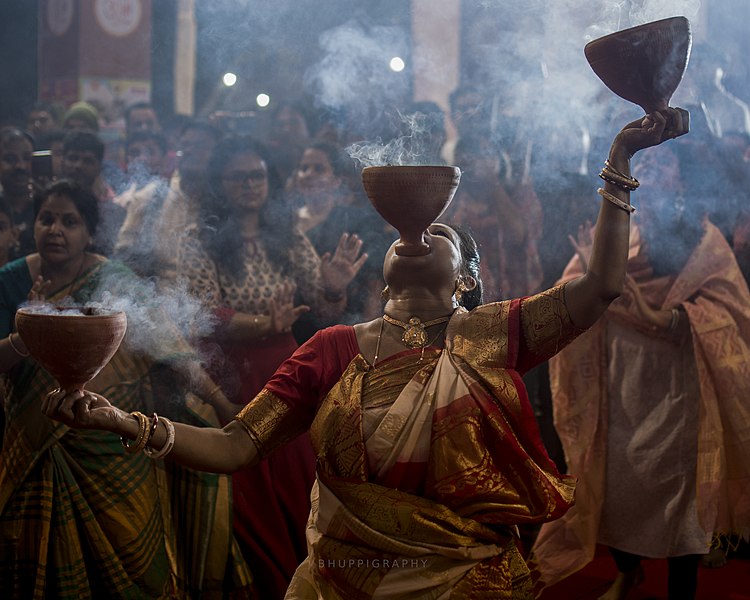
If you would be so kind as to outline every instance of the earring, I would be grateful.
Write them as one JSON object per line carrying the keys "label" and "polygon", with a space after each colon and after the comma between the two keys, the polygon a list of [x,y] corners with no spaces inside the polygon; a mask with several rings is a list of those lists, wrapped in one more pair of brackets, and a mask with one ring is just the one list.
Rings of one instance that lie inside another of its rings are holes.
{"label": "earring", "polygon": [[385,301],[387,302],[390,298],[390,290],[388,285],[386,285],[382,291],[381,294],[381,298]]}
{"label": "earring", "polygon": [[469,291],[467,287],[463,281],[459,279],[454,294],[456,301],[460,304],[462,299],[463,293]]}

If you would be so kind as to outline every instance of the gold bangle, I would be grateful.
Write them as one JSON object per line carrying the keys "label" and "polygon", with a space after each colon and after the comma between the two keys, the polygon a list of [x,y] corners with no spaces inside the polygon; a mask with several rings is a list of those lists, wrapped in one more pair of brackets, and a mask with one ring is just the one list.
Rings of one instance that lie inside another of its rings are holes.
{"label": "gold bangle", "polygon": [[171,452],[175,441],[175,430],[174,426],[170,420],[166,418],[162,418],[161,421],[164,425],[167,433],[167,438],[163,447],[157,451],[148,447],[143,449],[144,453],[150,458],[155,459],[162,458]]}
{"label": "gold bangle", "polygon": [[15,353],[20,357],[25,358],[30,356],[29,352],[23,352],[18,349],[14,343],[12,337],[14,335],[20,335],[15,332],[11,332],[7,338],[10,346]]}
{"label": "gold bangle", "polygon": [[611,194],[602,188],[598,188],[597,193],[603,198],[607,200],[619,208],[630,214],[636,211],[634,207]]}
{"label": "gold bangle", "polygon": [[154,434],[157,428],[159,421],[159,417],[155,411],[152,416],[152,422],[146,439],[145,446],[147,446]]}
{"label": "gold bangle", "polygon": [[615,179],[620,181],[624,186],[628,187],[632,190],[636,189],[640,186],[640,182],[635,178],[631,176],[623,174],[623,173],[613,167],[609,160],[607,159],[604,164],[602,172]]}
{"label": "gold bangle", "polygon": [[607,170],[602,170],[599,174],[599,176],[602,180],[611,184],[627,192],[631,192],[636,190],[638,186],[633,186],[625,182],[614,177]]}
{"label": "gold bangle", "polygon": [[133,454],[139,452],[145,448],[147,441],[147,434],[149,429],[148,424],[148,417],[140,412],[137,411],[129,413],[139,421],[139,433],[131,445],[131,440],[121,435],[121,443],[127,452]]}

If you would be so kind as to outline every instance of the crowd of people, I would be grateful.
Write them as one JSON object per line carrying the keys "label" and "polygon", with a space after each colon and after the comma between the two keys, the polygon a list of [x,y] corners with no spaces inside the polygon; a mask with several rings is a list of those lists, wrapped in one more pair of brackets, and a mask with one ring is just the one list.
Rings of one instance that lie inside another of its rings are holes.
{"label": "crowd of people", "polygon": [[[600,173],[600,208],[592,200],[598,179],[582,170],[552,173],[517,115],[498,113],[490,134],[490,101],[480,88],[465,86],[452,93],[449,114],[424,101],[404,108],[430,123],[419,143],[430,164],[450,162],[464,172],[454,203],[426,233],[428,257],[401,257],[393,244],[399,233],[380,218],[364,196],[357,166],[345,150],[355,134],[297,101],[278,105],[265,128],[248,133],[231,120],[183,120],[171,131],[147,102],[126,109],[122,141],[109,145],[99,133],[100,119],[94,106],[78,101],[61,114],[43,102],[30,109],[27,122],[0,130],[0,368],[3,394],[0,463],[0,585],[15,597],[355,598],[448,597],[528,598],[590,562],[597,544],[609,547],[620,574],[605,598],[623,600],[642,577],[642,558],[668,558],[670,599],[694,598],[700,557],[750,535],[750,309],[750,216],[741,201],[750,179],[750,131],[719,129],[700,103],[692,106],[689,137],[686,111],[670,109],[591,136],[615,137]],[[55,381],[29,354],[13,323],[16,310],[27,302],[108,302],[114,298],[142,305],[157,324],[145,344],[129,335],[113,359],[82,393],[53,392]],[[158,305],[160,296],[184,292],[207,319],[206,327],[182,327]],[[708,167],[723,177],[720,192],[701,174]],[[456,127],[458,141],[446,143],[446,118]],[[629,197],[641,195],[635,215]]]}

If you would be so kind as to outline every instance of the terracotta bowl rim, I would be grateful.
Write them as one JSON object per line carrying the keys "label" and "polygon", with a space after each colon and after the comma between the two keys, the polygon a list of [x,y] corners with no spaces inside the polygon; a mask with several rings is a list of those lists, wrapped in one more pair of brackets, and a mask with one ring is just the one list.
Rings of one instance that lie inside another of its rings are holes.
{"label": "terracotta bowl rim", "polygon": [[[107,311],[100,314],[66,314],[62,312],[58,313],[54,313],[47,311],[43,312],[29,307],[23,307],[16,310],[16,314],[20,314],[33,317],[74,318],[82,318],[91,319],[102,318],[109,319],[123,316],[127,317],[126,313],[122,310],[104,309],[96,309],[98,310]],[[81,310],[86,307],[68,306],[54,306],[54,308],[60,311]]]}
{"label": "terracotta bowl rim", "polygon": [[419,170],[444,171],[447,173],[452,173],[461,172],[460,167],[447,165],[384,165],[380,166],[370,166],[362,168],[362,173],[368,172],[369,173],[402,170]]}
{"label": "terracotta bowl rim", "polygon": [[688,29],[688,33],[691,33],[691,24],[689,19],[682,15],[678,15],[644,23],[609,33],[591,40],[585,45],[585,49],[592,48],[598,46],[597,42],[620,36],[624,34],[627,35],[636,30],[651,28],[656,25],[671,22],[681,22],[686,23]]}

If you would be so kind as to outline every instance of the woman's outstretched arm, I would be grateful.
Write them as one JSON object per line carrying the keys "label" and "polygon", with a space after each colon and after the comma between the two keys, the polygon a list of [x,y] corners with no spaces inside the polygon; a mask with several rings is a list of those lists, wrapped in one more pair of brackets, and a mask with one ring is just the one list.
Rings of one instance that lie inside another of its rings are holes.
{"label": "woman's outstretched arm", "polygon": [[591,257],[585,274],[567,285],[566,290],[567,307],[573,322],[577,327],[586,328],[592,325],[622,291],[627,263],[631,212],[630,203],[630,159],[638,151],[684,134],[688,132],[688,116],[686,110],[670,108],[646,116],[625,126],[616,136],[610,151],[605,181],[603,186],[601,206],[597,222]]}
{"label": "woman's outstretched arm", "polygon": [[[193,469],[219,473],[230,473],[258,461],[258,452],[249,435],[238,421],[233,421],[222,429],[198,427],[174,422],[174,444],[168,457]],[[139,435],[140,423],[136,417],[112,405],[103,397],[90,392],[77,391],[70,393],[56,391],[49,394],[42,403],[42,411],[49,417],[75,428],[105,430],[135,441]],[[158,453],[169,442],[168,430],[165,421],[161,419],[147,445]],[[154,420],[149,419],[149,427]]]}

